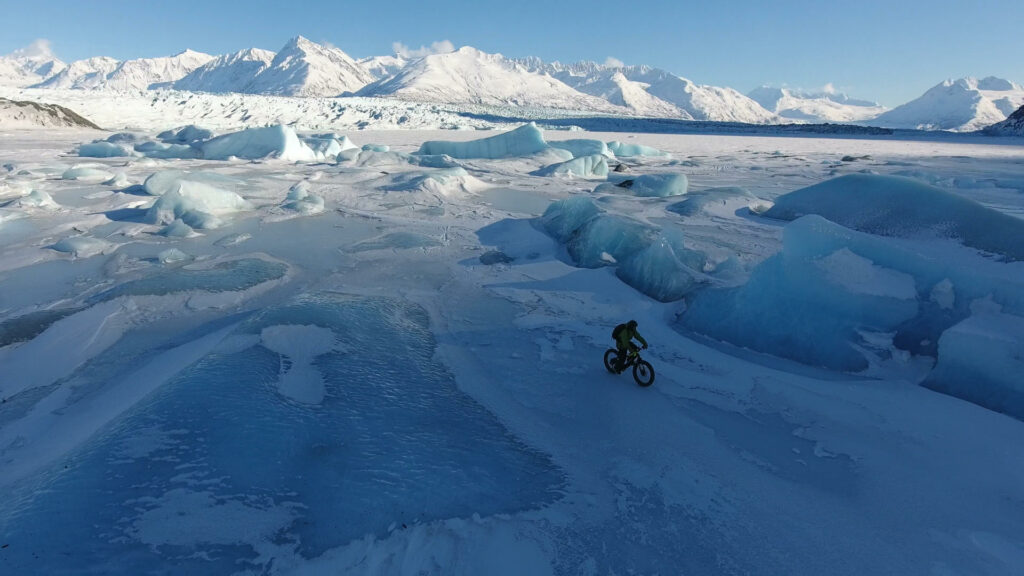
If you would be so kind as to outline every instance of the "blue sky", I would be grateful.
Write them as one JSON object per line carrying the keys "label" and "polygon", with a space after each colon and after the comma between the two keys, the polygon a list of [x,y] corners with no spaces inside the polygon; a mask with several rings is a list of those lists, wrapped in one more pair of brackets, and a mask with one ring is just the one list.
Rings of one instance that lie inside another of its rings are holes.
{"label": "blue sky", "polygon": [[1024,2],[1017,0],[979,0],[975,2],[939,0],[754,1],[736,0],[611,2],[568,0],[489,2],[477,0],[367,2],[254,0],[238,2],[216,0],[160,2],[109,0],[0,0],[0,54],[6,54],[39,38],[49,39],[56,54],[66,61],[100,55],[121,59],[168,55],[186,48],[217,54],[255,46],[275,51],[295,34],[331,43],[356,57],[391,53],[395,41],[414,48],[444,40],[510,56],[532,56],[561,61],[618,59],[628,64],[651,64],[703,84],[732,87],[745,93],[762,84],[814,89],[830,84],[856,97],[874,99],[892,107],[909,100],[946,78],[995,75],[1024,83]]}

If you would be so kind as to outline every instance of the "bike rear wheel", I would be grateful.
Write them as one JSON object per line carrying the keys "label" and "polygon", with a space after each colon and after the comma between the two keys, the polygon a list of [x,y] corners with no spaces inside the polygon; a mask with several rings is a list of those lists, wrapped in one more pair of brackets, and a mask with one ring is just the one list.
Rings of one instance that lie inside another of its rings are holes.
{"label": "bike rear wheel", "polygon": [[618,350],[610,348],[605,352],[604,357],[604,364],[607,370],[611,373],[615,374],[616,373],[615,367],[618,361]]}
{"label": "bike rear wheel", "polygon": [[651,364],[644,360],[640,360],[633,366],[633,376],[637,384],[642,387],[650,386],[654,382],[655,376],[654,370]]}

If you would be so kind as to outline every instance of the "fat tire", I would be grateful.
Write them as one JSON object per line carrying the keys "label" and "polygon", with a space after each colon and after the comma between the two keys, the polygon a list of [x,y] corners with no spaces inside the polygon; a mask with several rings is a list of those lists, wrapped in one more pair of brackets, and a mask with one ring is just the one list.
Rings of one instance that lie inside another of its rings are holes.
{"label": "fat tire", "polygon": [[633,366],[633,376],[638,386],[645,387],[651,386],[653,384],[655,377],[655,373],[651,364],[644,360],[640,360]]}
{"label": "fat tire", "polygon": [[615,348],[610,348],[605,352],[604,357],[604,364],[608,372],[615,374],[618,373],[615,370],[615,364],[618,359],[618,352]]}

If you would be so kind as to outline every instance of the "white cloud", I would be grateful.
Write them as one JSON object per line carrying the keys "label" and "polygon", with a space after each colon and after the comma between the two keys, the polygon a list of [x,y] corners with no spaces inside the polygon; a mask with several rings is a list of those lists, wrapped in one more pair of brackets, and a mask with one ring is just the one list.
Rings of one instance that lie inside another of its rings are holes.
{"label": "white cloud", "polygon": [[453,52],[455,49],[453,43],[448,40],[434,41],[430,46],[422,46],[417,49],[412,49],[400,42],[394,42],[392,46],[395,54],[405,58],[420,58],[428,55]]}
{"label": "white cloud", "polygon": [[53,58],[54,56],[51,47],[51,43],[49,40],[40,38],[35,40],[29,46],[14,51],[11,55],[15,57],[32,59],[43,58]]}
{"label": "white cloud", "polygon": [[833,83],[829,82],[830,83],[826,83],[822,88],[822,91],[827,94],[835,94],[837,91]]}
{"label": "white cloud", "polygon": [[621,68],[625,66],[624,62],[614,57],[610,56],[605,59],[604,66],[611,68]]}

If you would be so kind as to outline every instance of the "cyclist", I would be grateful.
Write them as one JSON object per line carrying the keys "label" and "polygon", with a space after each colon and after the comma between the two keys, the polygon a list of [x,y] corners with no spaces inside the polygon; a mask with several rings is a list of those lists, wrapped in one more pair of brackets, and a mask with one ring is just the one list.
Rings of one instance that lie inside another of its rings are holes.
{"label": "cyclist", "polygon": [[645,339],[636,331],[638,323],[634,320],[630,320],[628,323],[617,325],[613,330],[612,335],[616,342],[617,352],[616,373],[620,373],[624,370],[628,354],[637,350],[638,348],[632,341],[634,338],[640,342],[643,349],[647,349],[648,345]]}

